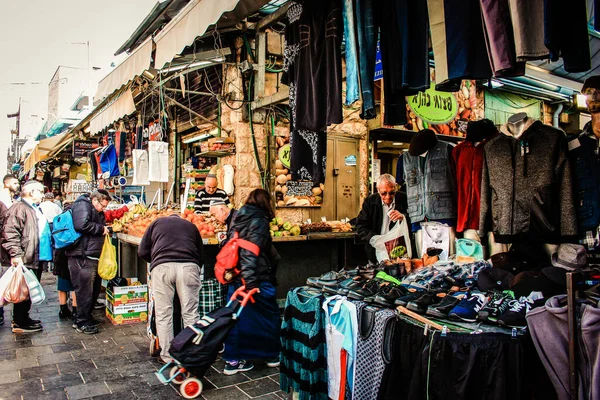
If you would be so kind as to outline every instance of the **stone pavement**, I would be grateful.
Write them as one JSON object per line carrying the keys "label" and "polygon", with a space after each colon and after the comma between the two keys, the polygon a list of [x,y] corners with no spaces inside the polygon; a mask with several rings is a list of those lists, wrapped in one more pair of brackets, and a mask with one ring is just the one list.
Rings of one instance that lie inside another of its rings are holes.
{"label": "stone pavement", "polygon": [[[162,366],[148,354],[148,341],[145,324],[114,326],[104,317],[103,311],[95,311],[94,318],[104,320],[97,335],[86,335],[76,332],[71,325],[71,321],[61,321],[58,317],[59,308],[56,287],[56,279],[51,273],[44,273],[42,280],[47,298],[42,305],[32,307],[31,317],[42,320],[44,331],[28,334],[13,334],[10,329],[12,310],[10,305],[5,308],[5,323],[0,328],[0,400],[55,399],[134,399],[138,398],[157,399],[170,399],[181,398],[177,385],[163,386],[153,374]],[[223,361],[218,360],[203,379],[204,389],[201,398],[225,400],[230,399],[270,399],[274,400],[288,398],[287,394],[279,391],[278,370],[258,365],[251,371],[230,376],[222,375]]]}

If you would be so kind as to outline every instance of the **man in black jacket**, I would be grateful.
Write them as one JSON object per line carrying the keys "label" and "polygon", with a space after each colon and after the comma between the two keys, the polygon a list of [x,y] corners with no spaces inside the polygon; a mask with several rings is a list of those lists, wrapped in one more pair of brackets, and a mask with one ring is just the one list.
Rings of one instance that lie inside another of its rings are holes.
{"label": "man in black jacket", "polygon": [[395,178],[388,174],[382,174],[377,181],[377,193],[372,194],[365,199],[356,221],[357,233],[361,240],[366,241],[365,249],[370,263],[378,263],[375,253],[375,249],[368,243],[373,236],[380,235],[387,233],[396,221],[400,221],[404,218],[403,214],[407,209],[405,197],[400,194],[397,190]]}
{"label": "man in black jacket", "polygon": [[105,219],[103,211],[108,205],[111,199],[109,194],[106,190],[100,189],[90,194],[85,194],[79,197],[73,204],[71,208],[73,219],[74,229],[82,234],[77,243],[67,249],[68,265],[77,300],[77,317],[74,326],[79,333],[94,334],[98,332],[97,323],[92,318],[91,314],[100,292],[101,280],[98,274],[98,262],[104,242],[104,235],[108,235],[109,231],[105,224]]}
{"label": "man in black jacket", "polygon": [[[21,200],[14,203],[6,213],[4,228],[2,234],[2,246],[10,258],[10,265],[15,267],[23,265],[35,272],[39,281],[42,274],[42,265],[39,261],[39,238],[38,215],[43,218],[42,214],[36,209],[43,199],[44,186],[36,181],[29,181],[23,187]],[[42,331],[41,321],[29,318],[29,312],[31,308],[31,299],[13,305],[13,314],[12,333],[22,333]]]}
{"label": "man in black jacket", "polygon": [[204,263],[202,238],[196,226],[190,222],[182,218],[177,213],[167,217],[159,218],[150,224],[143,236],[138,249],[138,255],[149,263],[152,277],[152,286],[155,305],[156,327],[161,347],[161,358],[165,363],[170,362],[169,348],[174,336],[173,329],[173,302],[176,289],[181,305],[181,314],[186,327],[192,325],[200,318],[198,309],[201,284],[201,269]]}

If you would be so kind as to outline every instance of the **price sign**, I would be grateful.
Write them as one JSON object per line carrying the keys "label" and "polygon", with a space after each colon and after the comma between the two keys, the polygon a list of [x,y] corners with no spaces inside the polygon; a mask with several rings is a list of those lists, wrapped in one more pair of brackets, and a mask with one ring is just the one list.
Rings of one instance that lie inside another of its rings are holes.
{"label": "price sign", "polygon": [[289,196],[311,196],[314,194],[312,193],[313,183],[310,181],[288,181],[286,184],[288,189],[287,194]]}
{"label": "price sign", "polygon": [[91,193],[95,188],[94,184],[90,182],[88,182],[84,180],[72,180],[72,187],[71,191],[74,193]]}
{"label": "price sign", "polygon": [[93,141],[77,140],[73,142],[73,157],[78,158],[86,156],[90,151],[99,147],[99,143]]}

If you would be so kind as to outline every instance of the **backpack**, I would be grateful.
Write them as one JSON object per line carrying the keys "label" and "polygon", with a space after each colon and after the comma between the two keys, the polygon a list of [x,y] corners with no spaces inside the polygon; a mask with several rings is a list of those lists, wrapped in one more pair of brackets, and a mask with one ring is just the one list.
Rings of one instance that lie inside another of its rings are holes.
{"label": "backpack", "polygon": [[226,243],[217,255],[214,270],[216,279],[222,284],[229,284],[240,272],[238,267],[239,248],[242,248],[251,252],[257,256],[260,254],[260,248],[255,244],[246,240],[238,238],[238,232],[234,232],[234,236]]}
{"label": "backpack", "polygon": [[73,219],[71,209],[55,217],[54,217],[52,225],[52,236],[55,249],[61,249],[69,247],[77,243],[77,241],[81,238],[82,234],[76,231],[74,227]]}

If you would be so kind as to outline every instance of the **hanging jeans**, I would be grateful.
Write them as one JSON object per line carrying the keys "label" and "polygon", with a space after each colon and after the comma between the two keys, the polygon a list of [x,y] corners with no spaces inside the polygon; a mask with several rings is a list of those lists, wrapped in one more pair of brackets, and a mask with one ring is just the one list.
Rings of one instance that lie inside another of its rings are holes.
{"label": "hanging jeans", "polygon": [[364,119],[372,119],[376,117],[376,113],[374,99],[374,73],[377,48],[378,33],[379,27],[374,18],[374,4],[375,0],[356,0],[356,17],[358,38],[360,83],[361,87],[363,100],[361,118]]}
{"label": "hanging jeans", "polygon": [[349,105],[359,99],[360,95],[359,76],[356,42],[356,28],[354,14],[353,0],[344,0],[342,11],[344,26],[345,48],[346,72],[346,97],[345,104]]}

